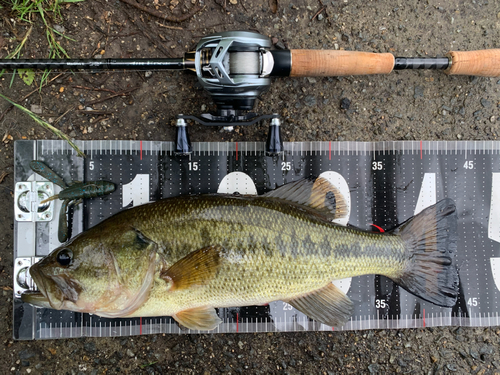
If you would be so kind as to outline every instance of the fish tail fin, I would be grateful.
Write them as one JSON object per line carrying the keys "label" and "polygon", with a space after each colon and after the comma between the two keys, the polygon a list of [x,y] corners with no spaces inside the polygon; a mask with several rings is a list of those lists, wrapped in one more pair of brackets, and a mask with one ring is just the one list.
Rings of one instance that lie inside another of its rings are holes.
{"label": "fish tail fin", "polygon": [[406,264],[400,277],[394,279],[398,284],[416,296],[440,306],[451,307],[455,305],[459,291],[459,277],[457,268],[454,261],[457,245],[457,217],[455,204],[452,199],[446,198],[427,208],[395,229],[394,233],[400,235],[406,245],[408,256]]}

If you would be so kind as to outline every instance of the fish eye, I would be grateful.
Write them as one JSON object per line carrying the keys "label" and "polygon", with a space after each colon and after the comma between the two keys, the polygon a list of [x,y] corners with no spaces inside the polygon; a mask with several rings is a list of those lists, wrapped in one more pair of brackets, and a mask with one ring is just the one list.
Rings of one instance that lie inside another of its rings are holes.
{"label": "fish eye", "polygon": [[57,262],[62,266],[67,266],[71,264],[73,259],[73,254],[71,250],[67,248],[62,248],[58,253],[56,257]]}

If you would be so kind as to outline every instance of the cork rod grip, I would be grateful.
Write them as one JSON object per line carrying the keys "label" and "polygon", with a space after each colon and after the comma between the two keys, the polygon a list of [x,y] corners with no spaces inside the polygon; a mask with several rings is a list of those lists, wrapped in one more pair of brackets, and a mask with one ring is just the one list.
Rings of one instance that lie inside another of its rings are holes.
{"label": "cork rod grip", "polygon": [[450,51],[447,56],[451,58],[452,63],[450,68],[446,72],[447,74],[454,75],[468,75],[490,77],[495,77],[500,76],[500,49],[491,49],[487,50],[467,51]]}
{"label": "cork rod grip", "polygon": [[315,76],[336,76],[357,75],[380,74],[388,74],[393,70],[394,64],[394,56],[389,53],[374,53],[354,51],[326,50],[291,50],[291,71],[290,76],[298,77]]}

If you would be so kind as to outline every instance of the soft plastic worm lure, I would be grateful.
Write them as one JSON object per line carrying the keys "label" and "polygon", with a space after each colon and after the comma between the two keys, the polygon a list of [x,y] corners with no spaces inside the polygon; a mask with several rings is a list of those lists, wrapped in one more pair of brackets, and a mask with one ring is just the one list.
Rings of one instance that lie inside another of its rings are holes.
{"label": "soft plastic worm lure", "polygon": [[111,182],[101,180],[97,181],[81,182],[75,181],[67,185],[65,181],[45,164],[37,160],[33,160],[30,164],[31,169],[38,174],[64,189],[58,194],[48,198],[41,202],[42,203],[57,199],[63,200],[59,217],[58,238],[61,243],[67,242],[69,232],[67,218],[67,210],[70,205],[78,205],[84,199],[98,197],[112,193],[115,189],[115,184]]}

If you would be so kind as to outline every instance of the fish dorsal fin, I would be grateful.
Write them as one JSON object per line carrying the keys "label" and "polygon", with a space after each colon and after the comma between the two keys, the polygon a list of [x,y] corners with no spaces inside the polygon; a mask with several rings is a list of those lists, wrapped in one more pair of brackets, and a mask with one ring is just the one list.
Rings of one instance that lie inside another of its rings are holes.
{"label": "fish dorsal fin", "polygon": [[160,277],[166,281],[170,286],[169,291],[181,290],[195,286],[200,286],[205,284],[213,278],[219,267],[220,263],[220,257],[222,250],[221,246],[216,245],[199,249],[189,254],[175,263],[166,270],[160,273]]}
{"label": "fish dorsal fin", "polygon": [[285,301],[306,315],[315,320],[330,326],[335,326],[339,327],[344,325],[352,315],[354,307],[350,299],[338,288],[331,283],[320,289],[314,291],[308,294],[291,300]]}
{"label": "fish dorsal fin", "polygon": [[281,199],[308,206],[316,210],[330,220],[347,217],[348,213],[348,206],[345,198],[340,191],[325,178],[319,177],[314,181],[306,179],[301,180],[287,184],[265,194],[263,196]]}
{"label": "fish dorsal fin", "polygon": [[218,316],[214,308],[210,307],[198,307],[181,311],[173,315],[173,318],[181,325],[189,329],[196,330],[211,330],[217,327],[221,322],[221,320]]}

